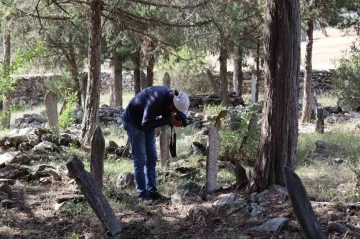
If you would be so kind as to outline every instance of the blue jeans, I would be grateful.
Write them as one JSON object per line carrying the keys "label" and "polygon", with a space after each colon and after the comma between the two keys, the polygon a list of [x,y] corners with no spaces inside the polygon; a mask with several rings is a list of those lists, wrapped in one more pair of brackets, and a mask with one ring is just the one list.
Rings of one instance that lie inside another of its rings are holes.
{"label": "blue jeans", "polygon": [[124,128],[127,132],[131,146],[132,155],[134,164],[134,173],[136,189],[140,196],[146,195],[152,193],[157,192],[156,183],[156,162],[158,157],[156,149],[156,144],[155,129],[145,132],[140,130],[130,123],[123,121]]}

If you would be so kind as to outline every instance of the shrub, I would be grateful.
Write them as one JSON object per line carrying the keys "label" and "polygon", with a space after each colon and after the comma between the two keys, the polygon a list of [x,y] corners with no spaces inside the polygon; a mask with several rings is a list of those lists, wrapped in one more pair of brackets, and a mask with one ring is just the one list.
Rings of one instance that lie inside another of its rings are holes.
{"label": "shrub", "polygon": [[255,161],[258,153],[258,146],[260,134],[260,126],[258,122],[261,116],[259,106],[253,105],[241,109],[237,116],[238,116],[239,120],[235,121],[229,117],[223,121],[222,128],[220,129],[221,151],[221,155],[224,157],[228,157],[242,160],[244,162],[252,165]]}
{"label": "shrub", "polygon": [[339,61],[339,65],[335,71],[334,76],[334,84],[337,90],[338,96],[338,104],[342,107],[346,109],[354,109],[360,106],[360,53],[360,43],[359,39],[355,42],[354,42],[350,48],[350,51],[345,52]]}
{"label": "shrub", "polygon": [[70,93],[65,97],[64,101],[66,101],[66,104],[64,109],[59,118],[59,125],[60,129],[64,130],[66,129],[75,122],[75,118],[73,113],[73,109],[77,101],[77,98],[76,93]]}

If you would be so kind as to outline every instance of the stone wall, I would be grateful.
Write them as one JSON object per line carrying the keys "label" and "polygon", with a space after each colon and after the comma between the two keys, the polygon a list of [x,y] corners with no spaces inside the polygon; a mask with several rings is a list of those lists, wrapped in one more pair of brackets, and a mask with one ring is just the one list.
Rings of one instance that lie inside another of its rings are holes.
{"label": "stone wall", "polygon": [[[333,72],[335,70],[313,70],[312,81],[312,87],[314,91],[318,94],[319,94],[333,90],[333,78],[332,80]],[[243,87],[242,91],[245,93],[251,93],[251,74],[245,72],[244,77]],[[304,86],[304,70],[300,70],[300,75],[299,73],[300,79],[299,87],[301,91],[302,90]],[[233,73],[229,71],[228,75],[229,83],[229,91],[233,91],[232,87],[233,87],[232,79],[233,77]],[[263,77],[261,77],[260,80],[260,84],[259,88],[260,92],[263,92],[264,88],[264,84]]]}
{"label": "stone wall", "polygon": [[[17,83],[14,91],[10,93],[12,103],[23,105],[35,105],[43,101],[46,91],[47,90],[44,83],[44,79],[50,77],[60,77],[57,75],[49,75],[35,75],[21,76],[17,77]],[[333,89],[332,82],[332,70],[328,71],[321,70],[323,71],[313,70],[313,81],[312,85],[314,90],[318,93],[322,93]],[[134,86],[133,77],[133,72],[127,72],[123,71],[123,90],[128,91],[133,91]],[[105,93],[109,91],[110,83],[110,73],[103,72],[101,75],[101,92]],[[251,93],[251,74],[247,73],[244,73],[243,93]],[[228,75],[229,83],[229,92],[233,91],[232,88],[232,79],[233,73],[229,71]],[[302,89],[304,84],[304,71],[300,71],[300,89]],[[264,79],[260,78],[260,92],[263,92],[264,89],[263,84],[263,80]]]}

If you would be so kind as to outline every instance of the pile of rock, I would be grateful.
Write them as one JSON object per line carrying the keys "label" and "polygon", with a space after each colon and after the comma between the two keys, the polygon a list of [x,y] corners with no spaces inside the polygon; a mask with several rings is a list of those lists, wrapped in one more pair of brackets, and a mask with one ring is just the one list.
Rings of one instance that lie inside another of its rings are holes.
{"label": "pile of rock", "polygon": [[[202,110],[208,105],[219,105],[221,104],[221,100],[218,96],[214,95],[195,95],[189,97],[190,101],[190,110],[196,110],[194,111]],[[228,101],[230,106],[233,106],[244,105],[244,100],[240,97],[236,96],[236,94],[232,92],[233,93],[229,93],[229,99]]]}

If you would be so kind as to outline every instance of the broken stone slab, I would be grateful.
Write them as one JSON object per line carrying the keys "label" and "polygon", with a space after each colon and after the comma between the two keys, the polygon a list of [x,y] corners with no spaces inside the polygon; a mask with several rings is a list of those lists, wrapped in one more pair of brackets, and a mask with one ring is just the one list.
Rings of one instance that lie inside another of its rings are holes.
{"label": "broken stone slab", "polygon": [[288,192],[294,211],[299,223],[305,234],[306,238],[320,239],[324,239],[326,238],[318,221],[317,222],[316,216],[312,208],[311,203],[308,196],[304,186],[301,180],[298,175],[289,168],[285,166],[284,171],[286,185]]}
{"label": "broken stone slab", "polygon": [[218,200],[213,203],[214,206],[219,206],[235,204],[241,202],[243,199],[242,195],[234,193],[229,193],[231,194],[227,194],[221,195],[222,198]]}
{"label": "broken stone slab", "polygon": [[7,152],[0,155],[0,167],[1,165],[5,165],[7,164],[12,160],[18,155],[21,153],[19,151],[15,151],[13,152]]}
{"label": "broken stone slab", "polygon": [[79,158],[75,154],[65,163],[68,169],[70,174],[76,181],[85,197],[94,211],[97,216],[102,223],[109,231],[112,236],[116,235],[122,231],[122,227],[119,220],[115,215],[110,205],[103,194],[98,184],[92,176],[84,169],[84,165]]}
{"label": "broken stone slab", "polygon": [[343,234],[349,231],[350,229],[345,225],[341,223],[337,222],[329,221],[328,224],[328,228],[332,230],[334,230],[338,232]]}
{"label": "broken stone slab", "polygon": [[249,229],[248,231],[255,232],[278,232],[284,225],[290,221],[290,219],[288,218],[274,218],[267,220],[267,221],[259,226],[254,227]]}

